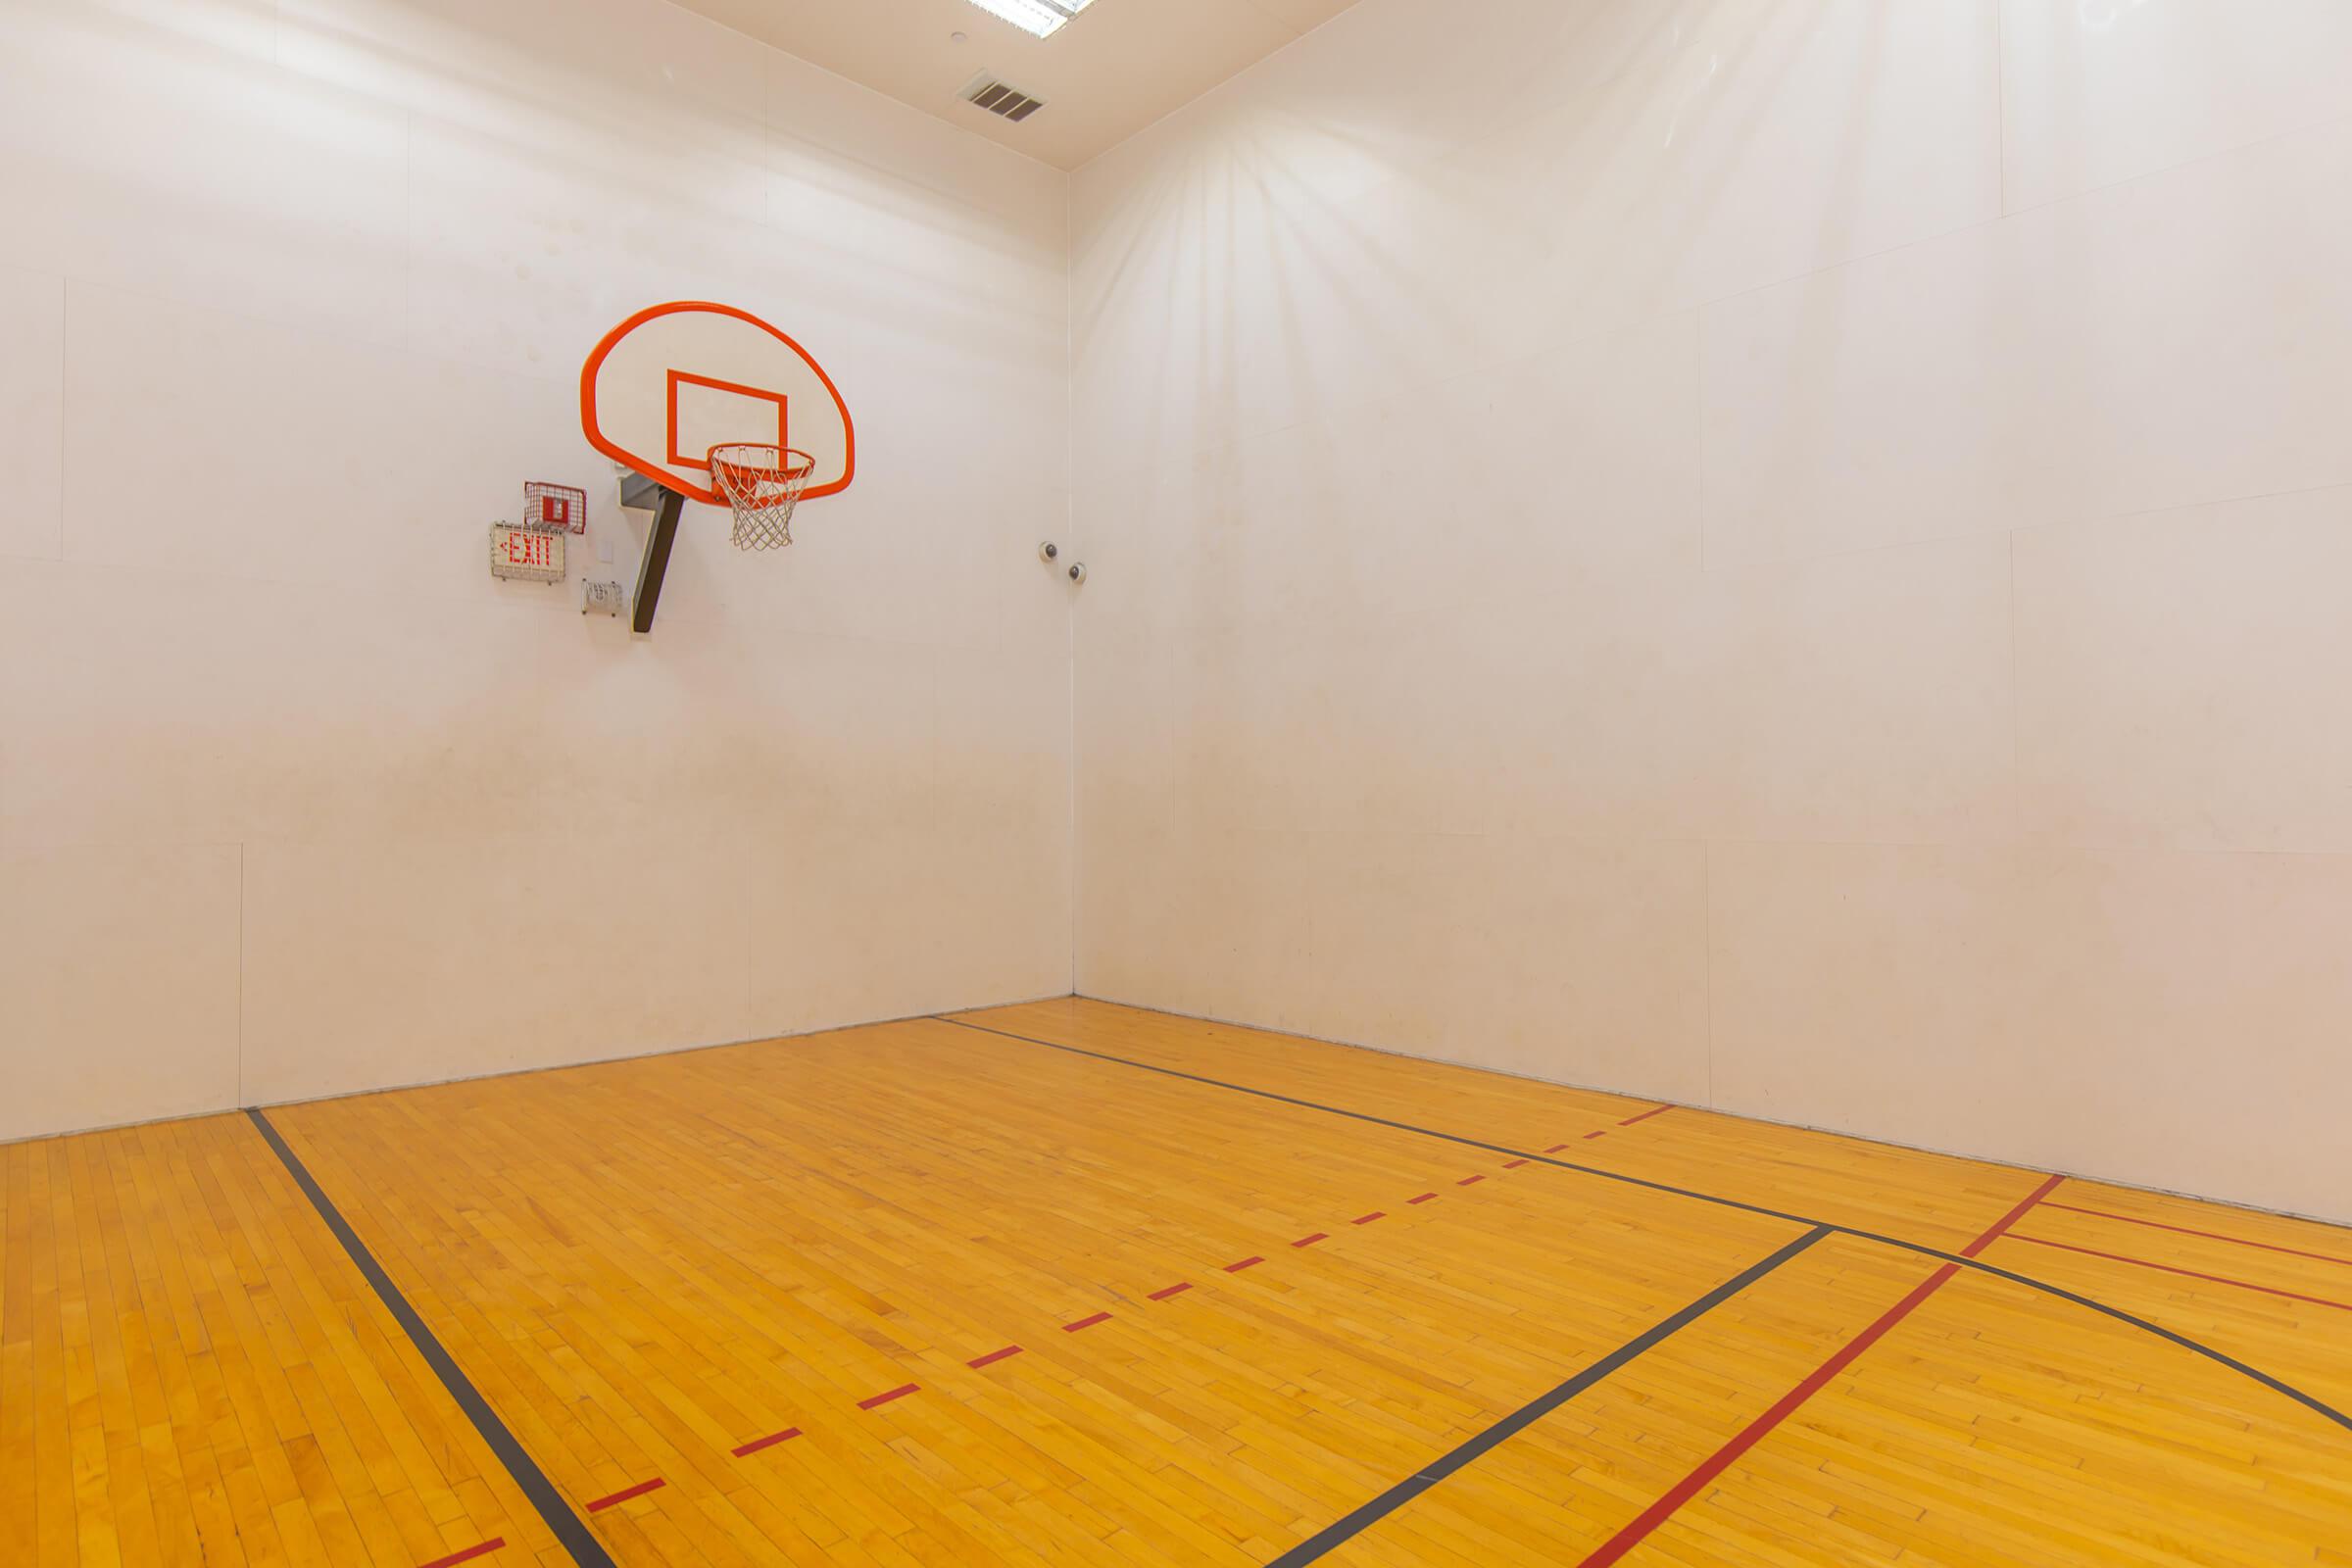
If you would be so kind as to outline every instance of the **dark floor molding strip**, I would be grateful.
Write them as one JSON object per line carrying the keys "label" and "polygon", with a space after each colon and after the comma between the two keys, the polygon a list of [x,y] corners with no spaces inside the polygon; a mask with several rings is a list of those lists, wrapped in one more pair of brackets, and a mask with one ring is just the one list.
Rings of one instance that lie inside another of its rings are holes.
{"label": "dark floor molding strip", "polygon": [[614,1568],[612,1558],[432,1333],[262,1110],[250,1107],[246,1113],[381,1300],[551,1531],[580,1568]]}

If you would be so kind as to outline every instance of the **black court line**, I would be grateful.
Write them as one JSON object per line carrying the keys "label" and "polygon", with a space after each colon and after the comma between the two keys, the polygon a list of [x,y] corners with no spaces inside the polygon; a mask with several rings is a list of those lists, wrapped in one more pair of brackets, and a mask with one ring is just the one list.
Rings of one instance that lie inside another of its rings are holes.
{"label": "black court line", "polygon": [[1265,1568],[1298,1568],[1317,1559],[1559,1407],[1791,1259],[1833,1232],[1829,1226],[1818,1226],[1591,1364],[1544,1395],[1468,1440],[1419,1471],[1269,1562]]}
{"label": "black court line", "polygon": [[2352,1417],[2298,1388],[2209,1346],[2131,1312],[2043,1280],[1912,1241],[1500,1145],[1140,1060],[998,1029],[946,1015],[933,1015],[938,1021],[1004,1038],[1444,1141],[1635,1187],[1685,1198],[1890,1247],[2010,1282],[2077,1305],[2153,1335],[2247,1378],[2310,1409],[2350,1434]]}
{"label": "black court line", "polygon": [[263,1112],[249,1107],[246,1113],[315,1207],[364,1276],[560,1543],[581,1568],[615,1568],[611,1557],[431,1332]]}

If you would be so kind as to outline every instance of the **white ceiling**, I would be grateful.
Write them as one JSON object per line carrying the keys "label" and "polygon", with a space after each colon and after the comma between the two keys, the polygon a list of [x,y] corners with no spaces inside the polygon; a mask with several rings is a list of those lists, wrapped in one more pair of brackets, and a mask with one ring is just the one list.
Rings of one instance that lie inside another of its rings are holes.
{"label": "white ceiling", "polygon": [[[963,0],[680,0],[687,7],[814,64],[1061,169],[1073,169],[1346,9],[1353,0],[1098,0],[1052,38],[1037,39]],[[983,68],[1046,105],[1017,125],[964,103],[956,95]]]}

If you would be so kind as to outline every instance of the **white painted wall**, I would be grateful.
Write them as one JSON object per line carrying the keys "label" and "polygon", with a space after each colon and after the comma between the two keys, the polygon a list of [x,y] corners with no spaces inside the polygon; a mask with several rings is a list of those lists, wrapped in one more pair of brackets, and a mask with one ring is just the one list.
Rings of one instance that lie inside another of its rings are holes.
{"label": "white painted wall", "polygon": [[[1071,960],[1071,598],[1028,551],[1070,505],[1094,577],[1078,602],[1078,984],[1102,995],[1913,1142],[2351,1218],[2352,1159],[2334,1125],[2352,1075],[2352,12],[2330,0],[1373,0],[1081,173],[1063,177],[652,0],[0,0],[0,1137],[661,1049],[1064,990]],[[689,295],[746,304],[804,338],[843,385],[859,421],[861,475],[779,559],[737,560],[709,514],[690,527],[651,640],[483,572],[482,529],[527,477],[583,481],[624,581],[640,537],[575,429],[574,369],[589,343],[635,306]]]}
{"label": "white painted wall", "polygon": [[1078,173],[1074,195],[1074,530],[1094,571],[1078,613],[1080,989],[1099,995],[1975,1153],[2352,1219],[2352,15],[2336,0],[1364,0],[1327,27]]}
{"label": "white painted wall", "polygon": [[[654,0],[0,0],[0,1137],[708,1043],[1068,989],[1069,593],[1033,560],[1040,519],[1066,512],[1066,177]],[[760,311],[819,355],[853,405],[862,448],[854,489],[806,512],[788,554],[738,560],[715,513],[691,514],[652,638],[576,613],[576,588],[492,583],[483,531],[534,477],[583,483],[593,496],[588,569],[632,583],[641,533],[577,430],[576,369],[600,332],[642,304],[710,297]]]}

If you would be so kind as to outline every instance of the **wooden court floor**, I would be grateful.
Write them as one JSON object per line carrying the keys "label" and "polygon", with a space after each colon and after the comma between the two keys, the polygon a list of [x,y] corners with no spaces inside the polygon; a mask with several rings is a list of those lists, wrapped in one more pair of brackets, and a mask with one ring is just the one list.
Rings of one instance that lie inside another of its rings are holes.
{"label": "wooden court floor", "polygon": [[0,1147],[0,1565],[624,1565],[1114,1563],[1304,1565],[2352,1564],[2352,1232],[2305,1222],[1073,999],[778,1041]]}

